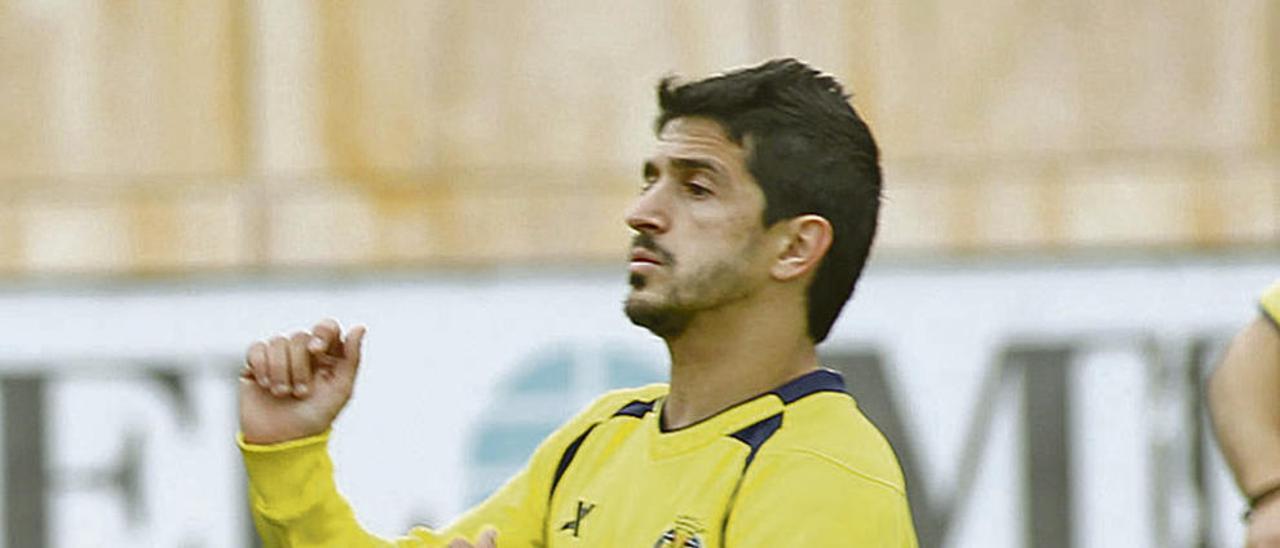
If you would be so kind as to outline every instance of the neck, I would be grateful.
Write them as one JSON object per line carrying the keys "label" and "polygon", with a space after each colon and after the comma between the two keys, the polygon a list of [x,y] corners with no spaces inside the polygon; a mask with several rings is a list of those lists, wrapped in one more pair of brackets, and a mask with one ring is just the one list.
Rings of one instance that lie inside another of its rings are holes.
{"label": "neck", "polygon": [[807,337],[804,307],[778,307],[780,303],[762,301],[754,303],[736,303],[731,308],[701,312],[682,333],[666,340],[671,359],[670,391],[663,406],[663,426],[668,429],[677,429],[699,422],[733,405],[768,391],[819,367],[814,343]]}

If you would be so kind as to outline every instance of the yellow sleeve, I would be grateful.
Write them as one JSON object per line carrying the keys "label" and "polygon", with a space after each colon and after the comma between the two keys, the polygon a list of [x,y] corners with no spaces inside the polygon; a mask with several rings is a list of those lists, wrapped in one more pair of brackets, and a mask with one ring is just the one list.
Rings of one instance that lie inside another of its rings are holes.
{"label": "yellow sleeve", "polygon": [[738,494],[725,531],[725,546],[732,548],[767,546],[801,546],[817,548],[854,546],[873,548],[917,548],[917,543],[905,494],[897,486],[860,473],[815,453],[789,451],[761,457],[754,462]]}
{"label": "yellow sleeve", "polygon": [[[241,436],[237,436],[249,478],[249,497],[255,525],[266,547],[346,546],[354,547],[395,546],[391,541],[378,538],[364,531],[358,524],[350,507],[337,491],[333,479],[333,467],[327,451],[328,431],[320,435],[271,445],[255,445],[246,443]],[[418,546],[434,546],[426,539],[419,538]],[[401,544],[413,547],[412,538]]]}
{"label": "yellow sleeve", "polygon": [[1277,281],[1266,290],[1263,295],[1260,302],[1263,312],[1269,316],[1275,325],[1280,326],[1280,281]]}
{"label": "yellow sleeve", "polygon": [[341,546],[354,548],[394,546],[407,547],[438,547],[457,537],[474,540],[485,527],[495,527],[499,533],[499,544],[505,547],[544,546],[545,518],[554,473],[566,448],[593,424],[606,418],[640,391],[619,391],[606,394],[543,441],[525,467],[485,501],[468,511],[453,524],[439,532],[418,526],[399,539],[384,539],[369,533],[360,526],[350,506],[337,490],[333,477],[333,466],[327,450],[329,431],[317,436],[267,446],[248,444],[238,438],[248,474],[250,503],[256,527],[266,547],[287,547],[291,548]]}

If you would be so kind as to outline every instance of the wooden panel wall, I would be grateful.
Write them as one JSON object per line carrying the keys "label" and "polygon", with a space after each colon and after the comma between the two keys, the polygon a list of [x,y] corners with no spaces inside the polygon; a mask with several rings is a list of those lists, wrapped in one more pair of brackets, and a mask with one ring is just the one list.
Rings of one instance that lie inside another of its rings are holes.
{"label": "wooden panel wall", "polygon": [[620,214],[635,190],[639,162],[651,146],[652,86],[667,72],[698,75],[779,55],[796,55],[842,77],[881,141],[888,180],[881,252],[930,254],[1148,247],[1198,248],[1280,245],[1280,3],[1264,0],[987,0],[959,3],[938,0],[627,2],[572,0],[314,2],[310,0],[76,1],[0,0],[0,276],[71,272],[136,274],[322,266],[347,268],[610,260],[620,256],[626,232]]}

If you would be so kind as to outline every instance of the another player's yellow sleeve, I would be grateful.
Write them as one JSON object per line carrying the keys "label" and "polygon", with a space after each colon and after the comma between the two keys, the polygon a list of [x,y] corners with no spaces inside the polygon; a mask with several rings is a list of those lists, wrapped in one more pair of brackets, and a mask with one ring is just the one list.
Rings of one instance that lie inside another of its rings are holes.
{"label": "another player's yellow sleeve", "polygon": [[544,527],[550,489],[555,469],[564,450],[585,430],[627,401],[628,393],[619,391],[605,395],[544,440],[525,467],[484,502],[470,510],[443,531],[434,531],[424,527],[413,528],[404,538],[388,539],[371,534],[358,523],[350,506],[335,486],[332,463],[327,450],[329,432],[317,436],[271,445],[252,445],[238,437],[249,480],[249,498],[256,527],[266,547],[324,547],[341,546],[345,548],[378,547],[439,547],[456,537],[474,540],[485,527],[493,527],[499,531],[499,544],[505,546],[541,546],[545,544]]}
{"label": "another player's yellow sleeve", "polygon": [[1280,326],[1280,281],[1277,281],[1266,290],[1263,295],[1260,303],[1263,310],[1273,321],[1278,326]]}
{"label": "another player's yellow sleeve", "polygon": [[917,542],[906,497],[899,486],[858,472],[816,453],[790,451],[757,459],[744,481],[726,528],[725,537],[727,547],[780,546],[800,546],[814,548],[858,547],[875,548],[917,548]]}

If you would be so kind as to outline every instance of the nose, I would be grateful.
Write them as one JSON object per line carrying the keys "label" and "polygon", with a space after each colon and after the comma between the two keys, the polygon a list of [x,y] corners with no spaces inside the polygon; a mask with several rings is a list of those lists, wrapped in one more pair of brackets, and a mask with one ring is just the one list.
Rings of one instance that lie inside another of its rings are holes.
{"label": "nose", "polygon": [[669,218],[666,212],[666,206],[662,190],[663,182],[657,182],[633,201],[628,208],[625,216],[625,220],[628,226],[635,231],[656,234],[664,232],[669,228]]}

